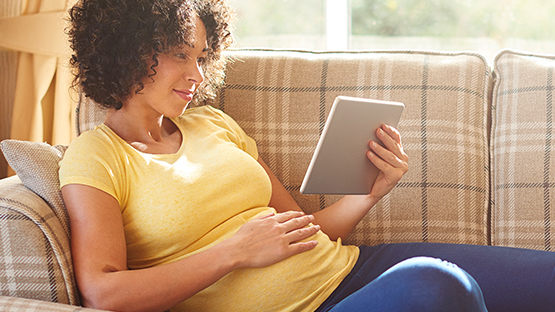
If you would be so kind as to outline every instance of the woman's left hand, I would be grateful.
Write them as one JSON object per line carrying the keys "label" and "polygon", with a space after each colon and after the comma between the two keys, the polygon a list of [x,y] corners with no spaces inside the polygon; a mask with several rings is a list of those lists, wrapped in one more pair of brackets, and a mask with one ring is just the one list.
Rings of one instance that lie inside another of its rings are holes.
{"label": "woman's left hand", "polygon": [[369,142],[370,150],[366,155],[380,171],[369,196],[380,199],[392,190],[393,188],[408,170],[408,157],[404,152],[400,133],[394,128],[388,125],[384,125],[376,131],[376,135],[382,142],[385,148],[373,141]]}
{"label": "woman's left hand", "polygon": [[[376,133],[378,138],[386,148],[369,141],[370,147],[367,156],[380,171],[369,195],[359,196],[355,195],[345,196],[328,207],[314,212],[314,224],[319,224],[322,230],[331,240],[346,239],[359,222],[376,203],[384,196],[389,193],[408,170],[408,157],[404,152],[399,132],[391,126],[383,125]],[[301,211],[301,209],[282,184],[263,161],[258,160],[268,173],[272,182],[272,198],[269,206],[273,207],[279,212],[285,212],[289,210],[296,210]]]}

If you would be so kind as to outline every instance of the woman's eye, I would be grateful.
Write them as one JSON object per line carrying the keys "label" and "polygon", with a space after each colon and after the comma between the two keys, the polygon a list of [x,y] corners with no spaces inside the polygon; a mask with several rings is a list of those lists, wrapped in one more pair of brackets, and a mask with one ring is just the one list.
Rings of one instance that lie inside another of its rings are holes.
{"label": "woman's eye", "polygon": [[206,63],[206,58],[202,57],[200,58],[198,58],[197,61],[198,64],[202,65]]}
{"label": "woman's eye", "polygon": [[177,53],[175,56],[180,59],[181,59],[185,60],[189,58],[187,54],[183,53]]}

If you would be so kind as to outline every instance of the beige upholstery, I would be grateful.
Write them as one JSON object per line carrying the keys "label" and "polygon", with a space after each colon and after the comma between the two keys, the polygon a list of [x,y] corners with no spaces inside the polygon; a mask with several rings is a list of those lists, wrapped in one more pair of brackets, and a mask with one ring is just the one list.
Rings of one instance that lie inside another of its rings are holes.
{"label": "beige upholstery", "polygon": [[554,112],[554,80],[555,56],[532,55],[507,51],[498,55],[495,61],[495,89],[493,101],[492,160],[493,242],[499,245],[548,250],[555,250],[555,195],[554,191],[555,175],[554,126],[553,122]]}

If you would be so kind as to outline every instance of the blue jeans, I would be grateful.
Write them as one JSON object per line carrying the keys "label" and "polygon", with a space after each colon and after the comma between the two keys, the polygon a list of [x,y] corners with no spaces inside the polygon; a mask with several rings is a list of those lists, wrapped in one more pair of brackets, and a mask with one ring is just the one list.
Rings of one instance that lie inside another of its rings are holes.
{"label": "blue jeans", "polygon": [[451,244],[416,243],[388,244],[374,246],[361,246],[359,259],[351,272],[333,293],[317,310],[318,312],[363,311],[478,311],[501,312],[524,311],[528,312],[555,311],[555,253],[542,251],[501,247]]}

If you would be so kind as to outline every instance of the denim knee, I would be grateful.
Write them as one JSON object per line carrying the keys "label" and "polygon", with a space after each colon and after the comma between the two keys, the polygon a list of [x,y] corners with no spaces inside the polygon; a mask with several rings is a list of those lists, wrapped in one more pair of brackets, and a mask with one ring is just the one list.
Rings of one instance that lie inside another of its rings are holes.
{"label": "denim knee", "polygon": [[382,274],[375,282],[383,283],[382,287],[393,287],[392,291],[396,292],[395,296],[398,303],[411,311],[486,311],[483,295],[476,281],[465,271],[454,264],[438,259],[427,257],[414,257],[399,263]]}
{"label": "denim knee", "polygon": [[[438,311],[461,312],[487,312],[481,290],[476,282],[468,273],[452,263],[429,257],[415,257],[403,261],[393,266],[364,286],[360,288],[331,307],[330,312],[382,311],[395,312],[433,312]],[[356,275],[352,278],[362,280],[360,276]]]}

